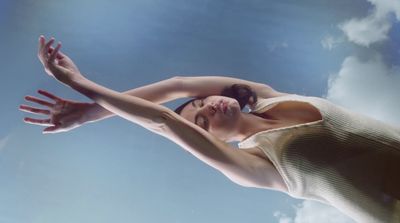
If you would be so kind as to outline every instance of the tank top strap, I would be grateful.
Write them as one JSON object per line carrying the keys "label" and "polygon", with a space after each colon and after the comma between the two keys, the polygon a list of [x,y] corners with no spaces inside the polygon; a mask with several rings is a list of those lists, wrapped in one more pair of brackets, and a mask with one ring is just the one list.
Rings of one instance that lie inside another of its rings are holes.
{"label": "tank top strap", "polygon": [[250,109],[250,112],[257,113],[262,113],[282,102],[290,101],[303,102],[308,103],[319,111],[322,117],[322,119],[315,121],[304,123],[292,125],[286,127],[282,127],[266,130],[261,131],[254,134],[250,136],[238,143],[239,148],[253,147],[259,144],[260,138],[264,138],[263,136],[269,135],[269,138],[275,138],[272,134],[276,136],[288,131],[296,129],[309,127],[319,125],[323,125],[325,118],[327,114],[324,103],[324,99],[316,97],[305,96],[293,94],[270,98],[259,98],[254,108],[255,109]]}
{"label": "tank top strap", "polygon": [[258,99],[255,106],[254,107],[249,109],[251,113],[262,113],[274,107],[280,103],[283,102],[289,101],[304,102],[308,103],[314,107],[320,112],[323,117],[327,114],[324,108],[322,100],[324,100],[324,99],[316,97],[310,96],[306,96],[294,94],[288,94],[290,95],[278,96],[280,97],[264,98],[258,98]]}

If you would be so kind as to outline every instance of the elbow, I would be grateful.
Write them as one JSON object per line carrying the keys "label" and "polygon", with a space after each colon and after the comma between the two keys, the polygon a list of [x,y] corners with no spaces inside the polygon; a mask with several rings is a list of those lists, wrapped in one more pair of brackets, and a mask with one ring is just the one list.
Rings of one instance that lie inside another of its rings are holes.
{"label": "elbow", "polygon": [[182,83],[186,77],[184,76],[174,76],[171,78],[169,79],[171,80],[177,84],[182,84]]}
{"label": "elbow", "polygon": [[187,97],[189,96],[185,90],[184,91],[186,77],[182,76],[175,76],[171,78],[171,80],[173,84],[175,89],[173,90],[179,94],[178,98]]}
{"label": "elbow", "polygon": [[184,76],[176,75],[174,76],[170,79],[179,80],[183,78],[184,78]]}

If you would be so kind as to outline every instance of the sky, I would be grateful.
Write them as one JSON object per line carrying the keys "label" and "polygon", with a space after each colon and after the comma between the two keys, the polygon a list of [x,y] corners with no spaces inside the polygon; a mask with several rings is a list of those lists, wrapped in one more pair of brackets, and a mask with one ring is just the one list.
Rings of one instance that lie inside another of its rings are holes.
{"label": "sky", "polygon": [[[175,0],[171,1],[151,0],[98,0],[94,1],[82,0],[59,1],[41,0],[0,0],[0,64],[2,71],[0,86],[2,109],[0,136],[0,222],[15,223],[82,222],[194,222],[310,223],[323,222],[347,223],[353,221],[332,207],[318,202],[296,199],[277,191],[242,187],[233,183],[219,172],[203,163],[171,141],[118,116],[87,124],[67,132],[52,134],[41,134],[45,127],[22,122],[24,117],[44,118],[44,116],[22,112],[17,108],[22,104],[39,107],[35,104],[24,100],[26,94],[48,100],[36,92],[43,89],[63,98],[85,102],[91,100],[47,75],[37,57],[37,42],[39,35],[52,36],[63,43],[63,52],[70,56],[87,78],[103,86],[121,92],[176,76],[203,76],[214,75],[229,76],[264,83],[279,91],[303,95],[322,97],[354,111],[362,113],[396,126],[400,126],[400,103],[398,99],[400,79],[400,0],[301,0],[262,1],[258,0]],[[180,99],[163,105],[173,109],[187,99]]]}

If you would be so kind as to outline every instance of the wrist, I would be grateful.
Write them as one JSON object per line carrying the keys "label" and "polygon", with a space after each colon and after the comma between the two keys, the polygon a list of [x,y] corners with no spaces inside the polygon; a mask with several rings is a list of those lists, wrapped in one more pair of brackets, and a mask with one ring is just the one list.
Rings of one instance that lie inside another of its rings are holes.
{"label": "wrist", "polygon": [[96,107],[96,103],[85,103],[83,109],[82,107],[82,111],[79,123],[82,124],[84,124],[90,122],[94,120],[93,118],[93,114],[95,114],[97,109]]}
{"label": "wrist", "polygon": [[115,115],[115,114],[109,111],[98,104],[96,103],[87,103],[83,111],[80,122],[82,123],[80,124],[95,122]]}
{"label": "wrist", "polygon": [[84,76],[79,73],[79,74],[74,75],[66,80],[65,82],[64,80],[64,83],[73,88],[75,88],[79,86],[79,83],[81,83],[86,80],[87,80]]}

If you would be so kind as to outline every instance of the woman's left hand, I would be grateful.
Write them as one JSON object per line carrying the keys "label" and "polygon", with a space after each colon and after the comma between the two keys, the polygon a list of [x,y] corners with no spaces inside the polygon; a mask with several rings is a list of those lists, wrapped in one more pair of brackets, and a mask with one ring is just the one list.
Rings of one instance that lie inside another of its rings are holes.
{"label": "woman's left hand", "polygon": [[73,79],[84,78],[77,67],[69,57],[59,51],[61,47],[61,43],[59,41],[55,49],[50,46],[55,42],[54,38],[51,38],[46,44],[46,40],[44,36],[39,36],[39,43],[38,56],[45,69],[46,73],[55,78],[59,81],[67,85],[69,85]]}

